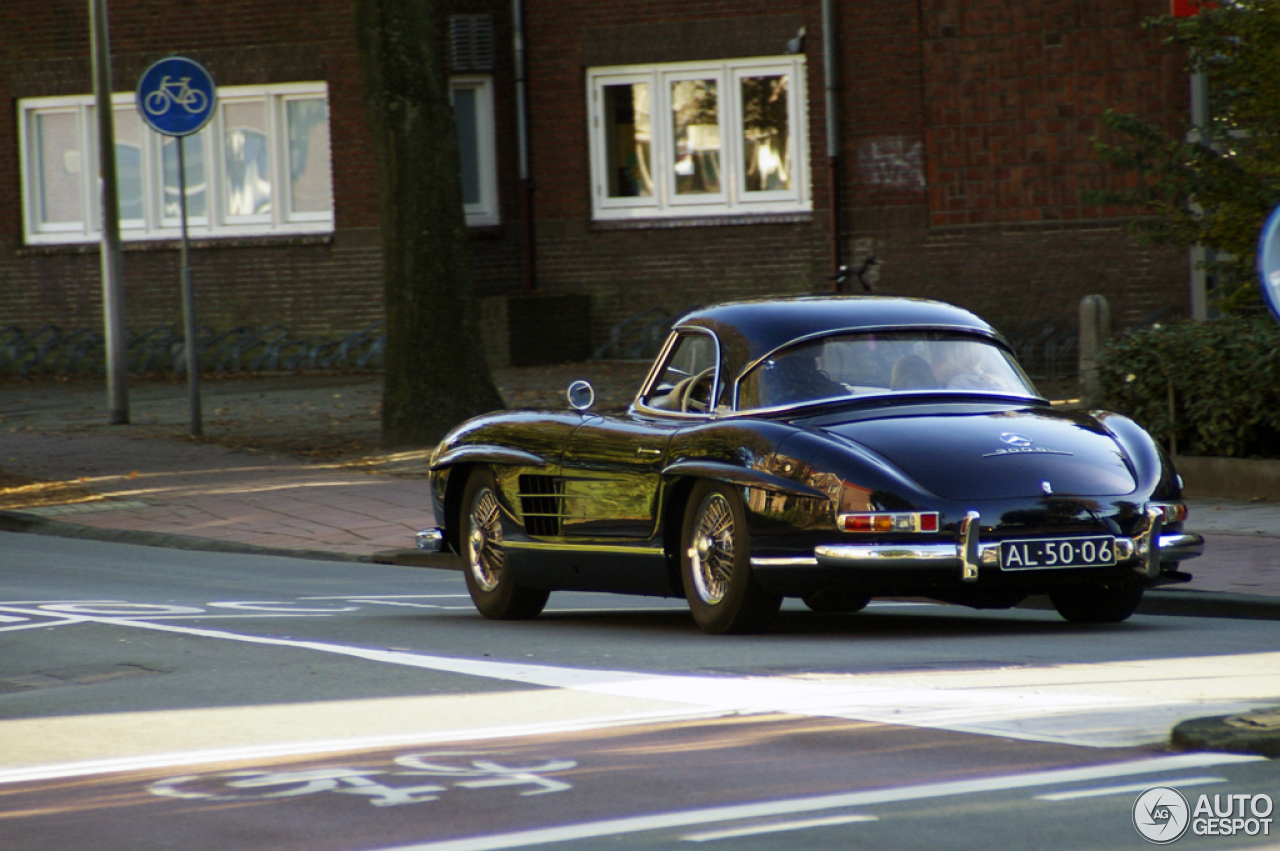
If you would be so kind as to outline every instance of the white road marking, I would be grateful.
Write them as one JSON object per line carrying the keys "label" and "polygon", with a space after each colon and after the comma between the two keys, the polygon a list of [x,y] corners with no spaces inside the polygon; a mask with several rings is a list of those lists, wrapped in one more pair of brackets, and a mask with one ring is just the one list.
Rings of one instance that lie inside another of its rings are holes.
{"label": "white road marking", "polygon": [[454,598],[469,599],[469,594],[429,594],[425,595],[350,595],[312,596],[300,597],[299,600],[335,600],[359,602],[363,601],[382,600],[423,599],[433,599]]}
{"label": "white road marking", "polygon": [[473,608],[469,606],[455,606],[426,603],[413,603],[396,600],[374,599],[360,598],[352,601],[370,605],[378,605],[396,607],[404,607],[437,610],[460,610]]}
{"label": "white road marking", "polygon": [[93,617],[143,617],[171,615],[203,614],[204,610],[198,607],[160,604],[121,602],[113,603],[68,603],[43,605],[38,608],[42,611],[63,614],[81,615]]}
{"label": "white road marking", "polygon": [[1122,777],[1202,766],[1261,760],[1266,757],[1203,753],[1173,756],[1081,768],[1065,769],[846,793],[639,816],[501,834],[431,842],[381,849],[385,851],[493,851],[541,844],[638,833],[716,823],[820,811],[864,807],[879,804],[984,793],[1088,781],[1109,777]]}
{"label": "white road marking", "polygon": [[[699,676],[588,669],[438,656],[285,638],[274,638],[115,616],[96,620],[121,626],[269,646],[297,648],[384,663],[617,697],[663,701],[713,713],[778,713],[857,720],[1092,747],[1138,746],[1164,742],[1171,727],[1189,717],[1232,714],[1275,703],[1280,694],[1280,652],[1047,666],[902,674],[820,674],[797,676]],[[10,607],[14,614],[33,613]]]}
{"label": "white road marking", "polygon": [[[1043,794],[1034,796],[1036,800],[1055,802],[1075,800],[1085,798],[1137,793],[1151,788],[1151,782],[1116,786],[1100,787]],[[1161,778],[1160,785],[1179,787],[1202,785],[1227,782],[1226,778],[1209,776],[1172,779]]]}
{"label": "white road marking", "polygon": [[662,606],[641,607],[567,608],[545,608],[543,614],[630,613],[688,612],[687,606],[666,607]]}
{"label": "white road marking", "polygon": [[816,827],[831,826],[862,822],[877,821],[878,817],[866,815],[847,815],[782,822],[777,822],[761,825],[689,834],[680,837],[683,841],[702,842],[806,829]]}
{"label": "white road marking", "polygon": [[264,745],[204,749],[33,766],[0,770],[0,784],[29,782],[215,763],[267,761],[280,758],[366,751],[404,746],[416,746],[552,735],[653,723],[686,723],[720,717],[724,713],[692,712],[681,709],[637,712],[613,716],[600,715],[568,721],[370,736]]}
{"label": "white road marking", "polygon": [[12,632],[24,630],[63,626],[86,622],[91,619],[85,618],[59,618],[55,619],[4,627],[0,627],[0,632]]}
{"label": "white road marking", "polygon": [[0,623],[15,623],[29,620],[29,618],[22,616],[0,616]]}
{"label": "white road marking", "polygon": [[359,607],[350,606],[338,608],[305,608],[296,606],[293,602],[281,601],[246,601],[242,602],[210,602],[205,605],[214,608],[221,608],[237,610],[257,611],[286,614],[295,613],[334,613],[358,611]]}

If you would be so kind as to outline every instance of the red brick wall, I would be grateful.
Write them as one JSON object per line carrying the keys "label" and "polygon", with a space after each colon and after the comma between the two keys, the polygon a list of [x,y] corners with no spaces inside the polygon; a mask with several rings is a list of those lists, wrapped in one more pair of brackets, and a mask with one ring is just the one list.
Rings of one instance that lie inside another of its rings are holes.
{"label": "red brick wall", "polygon": [[[1106,108],[1138,112],[1173,126],[1186,111],[1186,80],[1179,57],[1140,21],[1163,12],[1162,0],[921,0],[844,0],[838,2],[841,253],[853,264],[874,252],[880,262],[878,290],[946,299],[971,307],[1010,331],[1041,315],[1072,322],[1081,296],[1098,293],[1109,297],[1118,324],[1134,323],[1161,306],[1188,301],[1187,264],[1183,253],[1141,247],[1125,230],[1122,211],[1091,207],[1081,193],[1122,184],[1130,178],[1105,171],[1093,155],[1092,142]],[[827,213],[831,203],[827,165],[820,2],[629,3],[624,0],[563,0],[554,4],[533,3],[529,15],[530,71],[541,289],[592,293],[597,343],[604,340],[608,327],[652,305],[675,311],[689,304],[734,297],[802,291],[824,285],[828,271]],[[810,162],[815,215],[806,223],[613,230],[590,224],[585,69],[600,60],[590,41],[607,28],[629,24],[642,42],[659,23],[791,14],[807,28]]]}
{"label": "red brick wall", "polygon": [[[150,62],[175,51],[203,61],[221,86],[323,80],[329,84],[335,227],[332,237],[213,240],[196,244],[191,252],[198,322],[218,329],[284,324],[297,336],[339,335],[382,320],[381,266],[375,172],[363,100],[350,0],[313,0],[302,6],[288,0],[229,0],[174,3],[154,0],[109,3],[114,90],[129,91]],[[8,0],[0,6],[0,263],[0,327],[16,325],[30,331],[51,321],[65,330],[102,325],[98,245],[29,248],[23,247],[15,112],[18,98],[90,93],[87,4],[79,0]],[[449,13],[492,13],[496,22],[496,103],[502,225],[474,232],[476,277],[482,294],[511,291],[520,283],[520,193],[516,174],[509,16],[507,0],[444,0],[440,5],[442,31]],[[127,325],[136,332],[180,323],[177,242],[154,245],[125,244],[123,263]]]}
{"label": "red brick wall", "polygon": [[[1081,193],[1126,182],[1098,165],[1090,147],[1105,108],[1136,111],[1175,127],[1186,112],[1186,80],[1179,58],[1139,22],[1165,10],[1161,0],[838,0],[841,250],[848,263],[874,252],[880,261],[880,289],[948,299],[976,309],[1007,330],[1040,315],[1071,317],[1082,294],[1100,293],[1110,298],[1118,325],[1134,321],[1163,305],[1187,303],[1187,264],[1182,254],[1140,247],[1125,231],[1122,211],[1092,208]],[[612,325],[654,304],[670,311],[725,298],[802,291],[825,286],[829,265],[828,225],[832,194],[827,173],[820,0],[526,0],[530,116],[535,190],[538,288],[592,294],[597,345]],[[130,0],[110,4],[115,88],[127,91],[150,61],[175,50],[205,61],[222,85],[324,78],[330,87],[336,230],[331,240],[221,241],[193,251],[199,320],[217,326],[285,324],[302,336],[363,328],[381,316],[376,190],[348,0],[315,0],[301,7],[285,0]],[[625,229],[591,223],[585,69],[615,45],[632,57],[711,58],[750,43],[751,56],[783,52],[760,34],[803,24],[807,30],[809,137],[814,213],[778,222]],[[17,98],[89,92],[86,4],[81,0],[5,0],[0,12],[0,325],[94,327],[101,324],[97,248],[23,248],[15,122]],[[474,261],[482,294],[509,292],[520,285],[522,192],[518,182],[508,0],[441,0],[442,22],[450,12],[494,14],[501,225],[473,232]],[[128,323],[139,330],[179,320],[175,250],[129,246],[124,257]],[[672,57],[664,26],[696,27],[710,21],[698,55]]]}

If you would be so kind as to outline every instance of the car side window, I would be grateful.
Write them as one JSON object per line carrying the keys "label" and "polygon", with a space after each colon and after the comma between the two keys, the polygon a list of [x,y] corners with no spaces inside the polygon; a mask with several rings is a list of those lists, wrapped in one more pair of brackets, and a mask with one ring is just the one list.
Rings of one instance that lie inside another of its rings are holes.
{"label": "car side window", "polygon": [[660,369],[658,378],[642,399],[643,405],[660,410],[689,413],[706,413],[712,408],[711,393],[722,390],[718,382],[718,348],[714,338],[708,333],[688,332],[680,334]]}

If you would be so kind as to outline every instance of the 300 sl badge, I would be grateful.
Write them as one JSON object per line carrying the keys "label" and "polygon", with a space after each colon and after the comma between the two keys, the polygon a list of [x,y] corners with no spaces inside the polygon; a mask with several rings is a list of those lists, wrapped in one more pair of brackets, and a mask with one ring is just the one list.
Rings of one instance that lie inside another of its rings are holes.
{"label": "300 sl badge", "polygon": [[1010,448],[1000,449],[990,453],[986,453],[982,457],[995,457],[1008,455],[1031,454],[1040,454],[1072,456],[1072,452],[1033,447],[1031,438],[1020,434],[1004,432],[998,438]]}

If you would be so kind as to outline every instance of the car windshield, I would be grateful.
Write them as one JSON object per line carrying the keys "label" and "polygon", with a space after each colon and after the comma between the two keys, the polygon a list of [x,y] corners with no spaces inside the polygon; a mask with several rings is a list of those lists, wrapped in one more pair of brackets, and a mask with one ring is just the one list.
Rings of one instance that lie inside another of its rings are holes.
{"label": "car windshield", "polygon": [[804,342],[774,353],[753,367],[739,383],[738,410],[778,407],[853,396],[937,392],[968,392],[1039,396],[1037,390],[1009,353],[985,338],[945,332],[919,331],[838,335]]}

